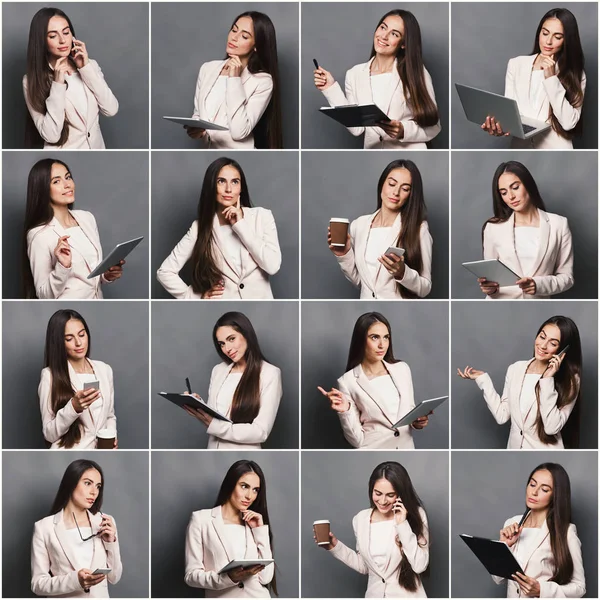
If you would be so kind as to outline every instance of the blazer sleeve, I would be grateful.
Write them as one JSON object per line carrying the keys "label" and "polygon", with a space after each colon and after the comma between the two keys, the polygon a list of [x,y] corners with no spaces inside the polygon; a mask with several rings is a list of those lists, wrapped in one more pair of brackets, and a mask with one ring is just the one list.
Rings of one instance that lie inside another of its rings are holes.
{"label": "blazer sleeve", "polygon": [[99,65],[95,60],[90,60],[86,66],[79,68],[79,73],[83,81],[95,97],[100,113],[109,117],[116,115],[119,107],[118,101],[109,87],[105,80]]}
{"label": "blazer sleeve", "polygon": [[[251,530],[254,540],[257,546],[259,558],[264,559],[272,559],[273,557],[269,537],[269,525],[264,525],[262,526],[256,527]],[[275,572],[275,568],[274,563],[269,564],[258,574],[259,582],[265,586],[272,582]]]}
{"label": "blazer sleeve", "polygon": [[267,375],[263,366],[260,379],[260,407],[258,415],[251,423],[230,423],[213,418],[207,430],[208,434],[224,440],[242,444],[255,444],[265,442],[271,431],[275,420],[282,395],[281,370],[275,367]]}
{"label": "blazer sleeve", "polygon": [[407,520],[400,524],[395,526],[396,532],[402,547],[402,552],[406,557],[413,571],[418,574],[424,572],[427,568],[429,561],[429,536],[428,523],[425,511],[420,508],[419,512],[424,525],[424,530],[423,535],[420,540],[413,532]]}
{"label": "blazer sleeve", "polygon": [[204,553],[202,535],[202,527],[199,516],[193,514],[187,529],[186,537],[185,558],[186,563],[184,580],[187,586],[213,590],[223,590],[238,585],[232,581],[227,574],[220,574],[216,571],[206,571],[204,565]]}
{"label": "blazer sleeve", "polygon": [[533,278],[536,284],[536,294],[547,296],[557,294],[565,291],[569,289],[574,285],[572,235],[566,218],[564,221],[561,236],[560,247],[555,268],[555,274],[546,276],[534,276]]}
{"label": "blazer sleeve", "polygon": [[68,401],[64,407],[55,414],[51,408],[51,377],[49,369],[43,369],[38,391],[44,438],[51,443],[55,443],[66,434],[71,425],[80,417],[76,411],[71,400]]}
{"label": "blazer sleeve", "polygon": [[157,279],[165,289],[174,297],[179,299],[188,298],[192,295],[192,288],[188,285],[180,278],[179,273],[191,257],[198,235],[198,224],[195,220],[188,231],[172,251],[170,255],[163,261],[157,272]]}
{"label": "blazer sleeve", "polygon": [[29,101],[27,78],[25,75],[23,81],[23,90],[26,104],[31,117],[38,132],[44,141],[50,144],[55,144],[59,141],[65,121],[66,96],[67,86],[65,83],[59,83],[55,81],[51,82],[50,92],[46,101],[46,113],[37,112]]}
{"label": "blazer sleeve", "polygon": [[[554,377],[548,377],[539,379],[540,392],[539,397],[539,409],[545,433],[549,435],[556,435],[561,431],[574,408],[576,400],[561,408],[557,408],[558,394],[554,385]],[[579,390],[579,381],[578,383],[578,392]]]}
{"label": "blazer sleeve", "polygon": [[115,526],[116,538],[114,542],[107,542],[103,540],[102,541],[104,547],[107,555],[107,566],[113,570],[107,575],[108,582],[114,585],[118,583],[121,578],[123,570],[122,566],[119,543],[118,532],[116,525],[116,521],[111,517]]}
{"label": "blazer sleeve", "polygon": [[506,374],[504,388],[502,396],[498,395],[496,391],[493,383],[488,373],[485,373],[476,378],[475,381],[479,388],[483,391],[484,399],[488,407],[498,424],[503,424],[509,421],[511,416],[510,411],[510,407],[508,395],[510,387],[511,371],[510,366]]}
{"label": "blazer sleeve", "polygon": [[271,210],[264,209],[260,211],[258,218],[263,221],[261,228],[262,232],[260,235],[254,230],[247,219],[243,218],[238,221],[231,227],[258,266],[269,275],[274,275],[279,271],[281,264],[281,254],[275,222]]}
{"label": "blazer sleeve", "polygon": [[233,140],[240,141],[251,135],[255,127],[266,110],[273,93],[273,85],[272,76],[265,74],[257,76],[258,81],[257,86],[251,96],[247,97],[240,77],[228,77],[226,84],[226,98],[229,132]]}
{"label": "blazer sleeve", "polygon": [[107,417],[106,428],[111,429],[117,432],[117,420],[114,409],[114,382],[113,371],[109,364],[107,366],[108,370],[109,390],[109,398],[107,399],[109,408]]}
{"label": "blazer sleeve", "polygon": [[516,66],[515,59],[510,59],[508,63],[505,78],[505,89],[504,96],[512,99],[517,100],[517,97],[515,85],[515,76]]}
{"label": "blazer sleeve", "polygon": [[360,448],[364,442],[364,432],[360,418],[360,413],[354,401],[351,397],[349,390],[345,385],[341,377],[338,381],[338,389],[348,398],[350,405],[348,410],[338,414],[344,437],[345,437],[349,444],[355,448]]}
{"label": "blazer sleeve", "polygon": [[[581,116],[583,102],[577,107],[573,106],[566,98],[566,90],[560,81],[557,75],[543,79],[543,85],[545,90],[554,115],[564,130],[569,131],[575,128]],[[585,94],[586,82],[586,77],[584,72],[583,74],[581,84],[583,94]]]}
{"label": "blazer sleeve", "polygon": [[356,221],[353,221],[350,225],[349,229],[350,241],[350,247],[347,253],[341,256],[336,256],[336,259],[345,277],[349,281],[355,286],[360,288],[361,284],[361,280],[360,275],[356,266],[354,248],[356,232]]}
{"label": "blazer sleeve", "polygon": [[[337,545],[330,550],[330,553],[336,558],[354,570],[362,574],[368,574],[369,570],[359,551],[352,550],[342,542],[339,539]],[[357,530],[357,520],[354,516],[353,523],[353,527],[356,538]]]}
{"label": "blazer sleeve", "polygon": [[200,118],[201,92],[202,87],[203,71],[206,63],[201,65],[198,75],[196,84],[196,88],[194,98],[194,109],[193,113],[192,118],[196,119]]}
{"label": "blazer sleeve", "polygon": [[38,596],[51,596],[73,594],[83,591],[78,579],[77,571],[73,571],[67,574],[58,576],[52,576],[50,572],[50,561],[47,548],[44,540],[41,523],[37,522],[34,527],[31,550],[31,589],[34,594]]}
{"label": "blazer sleeve", "polygon": [[[413,119],[401,120],[404,131],[404,135],[400,141],[405,143],[418,142],[428,142],[439,134],[441,130],[441,125],[439,119],[435,125],[424,127],[418,125]],[[433,102],[437,107],[432,79],[427,69],[424,69],[424,77],[427,90]]]}
{"label": "blazer sleeve", "polygon": [[433,240],[430,234],[427,222],[425,221],[421,224],[420,231],[420,246],[422,258],[422,269],[421,273],[405,264],[405,271],[401,280],[397,280],[398,283],[421,298],[425,297],[430,293],[432,284],[431,277],[432,253]]}
{"label": "blazer sleeve", "polygon": [[72,273],[72,268],[65,268],[56,258],[45,242],[41,233],[28,238],[28,257],[33,277],[36,294],[39,299],[55,299],[60,297],[66,288],[67,282]]}

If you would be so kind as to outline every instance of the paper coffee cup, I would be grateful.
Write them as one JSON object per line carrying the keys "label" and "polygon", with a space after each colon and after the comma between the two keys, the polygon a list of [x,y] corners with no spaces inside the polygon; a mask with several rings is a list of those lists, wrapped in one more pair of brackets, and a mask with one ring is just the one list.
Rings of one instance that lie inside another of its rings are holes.
{"label": "paper coffee cup", "polygon": [[349,223],[349,220],[345,218],[331,218],[330,223],[331,245],[339,247],[345,247],[347,239]]}
{"label": "paper coffee cup", "polygon": [[318,545],[327,545],[331,543],[329,536],[330,530],[330,520],[318,520],[313,523],[313,526]]}
{"label": "paper coffee cup", "polygon": [[112,429],[102,429],[97,432],[97,449],[113,449],[116,436],[116,431]]}

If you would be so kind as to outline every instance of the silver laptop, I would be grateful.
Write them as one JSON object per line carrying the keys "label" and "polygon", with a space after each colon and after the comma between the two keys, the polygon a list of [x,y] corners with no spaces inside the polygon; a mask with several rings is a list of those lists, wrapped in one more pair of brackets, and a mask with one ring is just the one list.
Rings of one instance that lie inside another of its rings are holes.
{"label": "silver laptop", "polygon": [[493,116],[500,124],[504,132],[521,139],[528,139],[550,128],[550,124],[523,116],[519,114],[517,102],[513,99],[486,91],[456,83],[455,85],[467,119],[479,125],[483,124],[488,116]]}

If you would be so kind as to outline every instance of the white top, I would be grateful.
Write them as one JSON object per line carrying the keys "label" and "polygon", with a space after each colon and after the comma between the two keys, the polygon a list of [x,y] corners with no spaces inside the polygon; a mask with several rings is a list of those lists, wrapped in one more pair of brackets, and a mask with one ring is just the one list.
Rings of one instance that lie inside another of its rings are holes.
{"label": "white top", "polygon": [[535,107],[540,107],[546,95],[546,93],[543,84],[545,78],[543,70],[537,69],[539,70],[532,70],[531,74],[529,94],[530,103]]}
{"label": "white top", "polygon": [[542,531],[542,527],[536,528],[527,527],[522,529],[522,531],[513,549],[513,553],[519,564],[524,565],[535,549],[539,544],[540,540],[539,539]]}
{"label": "white top", "polygon": [[233,555],[235,560],[237,560],[245,558],[246,550],[246,529],[245,525],[232,524],[226,523],[227,531],[227,535],[234,551]]}
{"label": "white top", "polygon": [[81,537],[77,528],[69,529],[68,528],[67,533],[72,554],[78,557],[78,563],[82,565],[86,565],[86,569],[90,567],[92,563],[94,550],[94,540],[92,539],[86,541],[82,541],[82,537],[87,538],[92,535],[92,527],[81,527],[80,525]]}
{"label": "white top", "polygon": [[[99,423],[101,412],[102,412],[103,402],[101,394],[100,397],[90,405],[89,410],[92,418],[95,424]],[[85,383],[93,381],[97,381],[97,377],[94,373],[90,374],[86,373],[76,373],[76,375],[80,382],[81,382],[82,388]]]}
{"label": "white top", "polygon": [[221,106],[225,112],[225,118],[226,116],[226,104],[225,100],[226,96],[227,76],[220,75],[217,79],[214,85],[209,91],[205,101],[207,112],[207,114],[212,116],[211,121],[214,122]]}
{"label": "white top", "polygon": [[370,79],[373,102],[380,108],[385,111],[383,107],[387,107],[389,100],[390,92],[390,88],[392,81],[392,72],[372,75],[371,74]]}
{"label": "white top", "polygon": [[224,246],[226,257],[233,265],[238,272],[241,273],[241,252],[243,246],[237,234],[233,230],[232,225],[220,225],[221,240]]}
{"label": "white top", "polygon": [[521,412],[524,416],[536,398],[535,393],[535,388],[542,375],[538,374],[526,373],[520,395],[520,406]]}
{"label": "white top", "polygon": [[387,241],[390,237],[392,227],[379,227],[377,228],[371,228],[368,235],[368,239],[365,254],[365,261],[374,278],[381,263],[377,259],[382,255],[383,255],[388,246]]}
{"label": "white top", "polygon": [[244,373],[229,373],[218,393],[217,398],[217,411],[223,415],[227,416],[230,410],[234,394],[243,374]]}
{"label": "white top", "polygon": [[67,85],[67,96],[81,115],[87,115],[88,102],[84,83],[78,71],[77,71],[71,75],[65,75],[65,82]]}
{"label": "white top", "polygon": [[369,543],[369,551],[374,563],[380,568],[384,568],[386,564],[390,546],[391,538],[395,537],[394,519],[383,521],[370,524]]}
{"label": "white top", "polygon": [[69,243],[76,247],[92,270],[99,264],[99,259],[97,251],[90,240],[83,231],[80,226],[66,228],[66,234],[70,236]]}
{"label": "white top", "polygon": [[384,404],[384,409],[387,414],[398,415],[400,404],[400,395],[390,375],[388,374],[370,380],[371,385],[378,391],[378,400]]}
{"label": "white top", "polygon": [[514,227],[515,243],[515,249],[524,274],[532,273],[539,249],[540,231],[539,227]]}

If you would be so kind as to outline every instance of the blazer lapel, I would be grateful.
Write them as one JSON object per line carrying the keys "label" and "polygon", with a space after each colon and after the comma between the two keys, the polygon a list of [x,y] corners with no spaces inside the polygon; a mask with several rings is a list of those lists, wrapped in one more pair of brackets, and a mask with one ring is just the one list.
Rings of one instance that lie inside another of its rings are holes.
{"label": "blazer lapel", "polygon": [[509,253],[503,260],[504,263],[521,277],[523,274],[523,270],[516,251],[515,243],[514,222],[514,211],[506,222],[499,224],[500,229],[499,234],[501,239],[508,239],[507,249]]}
{"label": "blazer lapel", "polygon": [[98,256],[98,262],[101,262],[102,258],[102,251],[99,239],[94,230],[90,225],[85,218],[77,218],[72,212],[71,214],[77,222],[81,229],[95,249]]}
{"label": "blazer lapel", "polygon": [[86,568],[86,565],[80,565],[75,554],[73,553],[67,530],[64,523],[64,510],[62,510],[54,515],[54,529],[57,538],[65,555],[71,564],[74,570],[77,571],[81,568]]}
{"label": "blazer lapel", "polygon": [[[525,365],[521,365],[520,370],[517,374],[517,379],[515,383],[518,387],[517,393],[514,397],[517,404],[515,408],[514,414],[518,415],[519,425],[521,429],[523,428],[531,411],[531,409],[535,401],[535,396],[531,399],[525,411],[521,410],[520,394],[521,395],[528,366],[533,362],[534,358],[531,358]],[[511,410],[511,416],[513,413],[512,408]]]}
{"label": "blazer lapel", "polygon": [[373,104],[372,92],[370,82],[370,67],[373,60],[372,58],[368,63],[364,64],[357,75],[356,88],[356,95],[358,104]]}
{"label": "blazer lapel", "polygon": [[521,66],[523,67],[517,70],[516,79],[516,86],[518,91],[519,103],[526,106],[521,106],[519,109],[520,114],[524,114],[531,113],[531,104],[529,95],[533,64],[538,54],[523,59]]}
{"label": "blazer lapel", "polygon": [[[391,107],[392,101],[396,94],[396,91],[401,84],[401,80],[398,73],[397,62],[395,59],[391,74],[391,79],[389,87],[387,91],[388,95],[385,105],[385,114],[392,118],[391,113]],[[406,97],[405,99],[404,94],[400,94],[397,98],[402,98],[404,104],[406,101]]]}
{"label": "blazer lapel", "polygon": [[92,367],[95,376],[99,383],[102,396],[102,409],[100,415],[99,422],[95,424],[96,429],[101,429],[104,425],[108,416],[109,402],[104,398],[108,398],[108,395],[103,393],[103,390],[108,390],[108,384],[104,369],[103,369],[94,361],[88,358],[88,361]]}
{"label": "blazer lapel", "polygon": [[224,383],[227,377],[230,373],[235,363],[231,363],[220,375],[216,380],[214,386],[215,391],[213,396],[215,400],[215,404],[214,409],[216,406],[216,400],[220,391],[220,390]]}
{"label": "blazer lapel", "polygon": [[203,111],[209,121],[214,121],[217,115],[215,113],[214,115],[208,114],[208,109],[206,105],[206,100],[211,90],[215,84],[220,74],[223,67],[226,62],[226,59],[215,65],[214,70],[207,75],[206,80],[206,85],[202,85],[204,94],[202,101]]}
{"label": "blazer lapel", "polygon": [[222,515],[221,506],[217,506],[212,509],[211,513],[213,526],[217,535],[223,546],[228,562],[235,560],[235,554],[234,549],[227,536],[225,529],[226,526],[223,520]]}
{"label": "blazer lapel", "polygon": [[[89,409],[85,409],[80,415],[79,418],[82,422],[85,428],[95,432],[97,429],[96,425],[94,422]],[[68,370],[71,382],[73,388],[78,391],[84,388],[82,386],[78,376],[70,362],[68,360]]]}
{"label": "blazer lapel", "polygon": [[365,228],[357,228],[354,246],[355,257],[363,263],[364,267],[362,270],[367,275],[367,282],[371,290],[375,291],[375,278],[371,276],[371,272],[366,263],[366,251],[368,239],[372,222],[378,212],[377,210],[376,212],[372,214]]}
{"label": "blazer lapel", "polygon": [[[411,395],[408,389],[406,389],[407,383],[404,379],[399,378],[394,365],[383,361],[389,373],[394,384],[398,391],[400,398],[398,409],[398,414],[394,416],[395,422],[400,419],[404,415],[399,414],[402,403],[403,398],[408,401]],[[403,407],[405,408],[412,409],[414,406],[414,397],[410,407]]]}
{"label": "blazer lapel", "polygon": [[[92,563],[90,568],[93,572],[97,568],[105,567],[106,562],[105,557],[106,557],[101,536],[95,536],[93,539],[93,552]],[[92,533],[97,533],[100,527],[102,519],[102,516],[100,512],[96,513],[95,515],[88,511],[88,515],[92,526]]]}
{"label": "blazer lapel", "polygon": [[[386,243],[386,247],[384,250],[384,253],[387,247],[395,245],[399,235],[401,227],[401,216],[399,212],[392,226],[391,231],[387,239]],[[376,286],[382,268],[384,268],[382,264],[379,263],[375,277],[374,282]]]}
{"label": "blazer lapel", "polygon": [[358,524],[357,539],[357,547],[360,554],[371,570],[381,578],[385,578],[386,570],[379,567],[374,561],[370,552],[370,540],[371,518],[374,510],[369,511],[367,510],[361,513]]}
{"label": "blazer lapel", "polygon": [[538,208],[539,220],[539,244],[538,251],[535,262],[531,270],[530,276],[534,276],[540,267],[544,259],[548,249],[551,230],[548,216],[546,212]]}
{"label": "blazer lapel", "polygon": [[213,236],[215,243],[225,262],[236,276],[241,280],[241,274],[238,270],[234,265],[232,261],[229,260],[227,252],[225,251],[223,238],[221,232],[221,226],[218,219],[218,215],[215,215],[213,221]]}
{"label": "blazer lapel", "polygon": [[537,550],[544,542],[549,535],[549,529],[546,521],[545,520],[541,528],[540,527],[538,542],[535,546],[530,547],[526,555],[522,557],[522,562],[519,563],[523,566],[524,571],[526,571],[529,562],[532,556]]}
{"label": "blazer lapel", "polygon": [[359,364],[353,371],[357,381],[357,383],[381,410],[384,417],[388,420],[391,426],[395,423],[395,415],[389,415],[384,408],[385,404],[381,400],[378,393],[363,371],[362,366]]}

